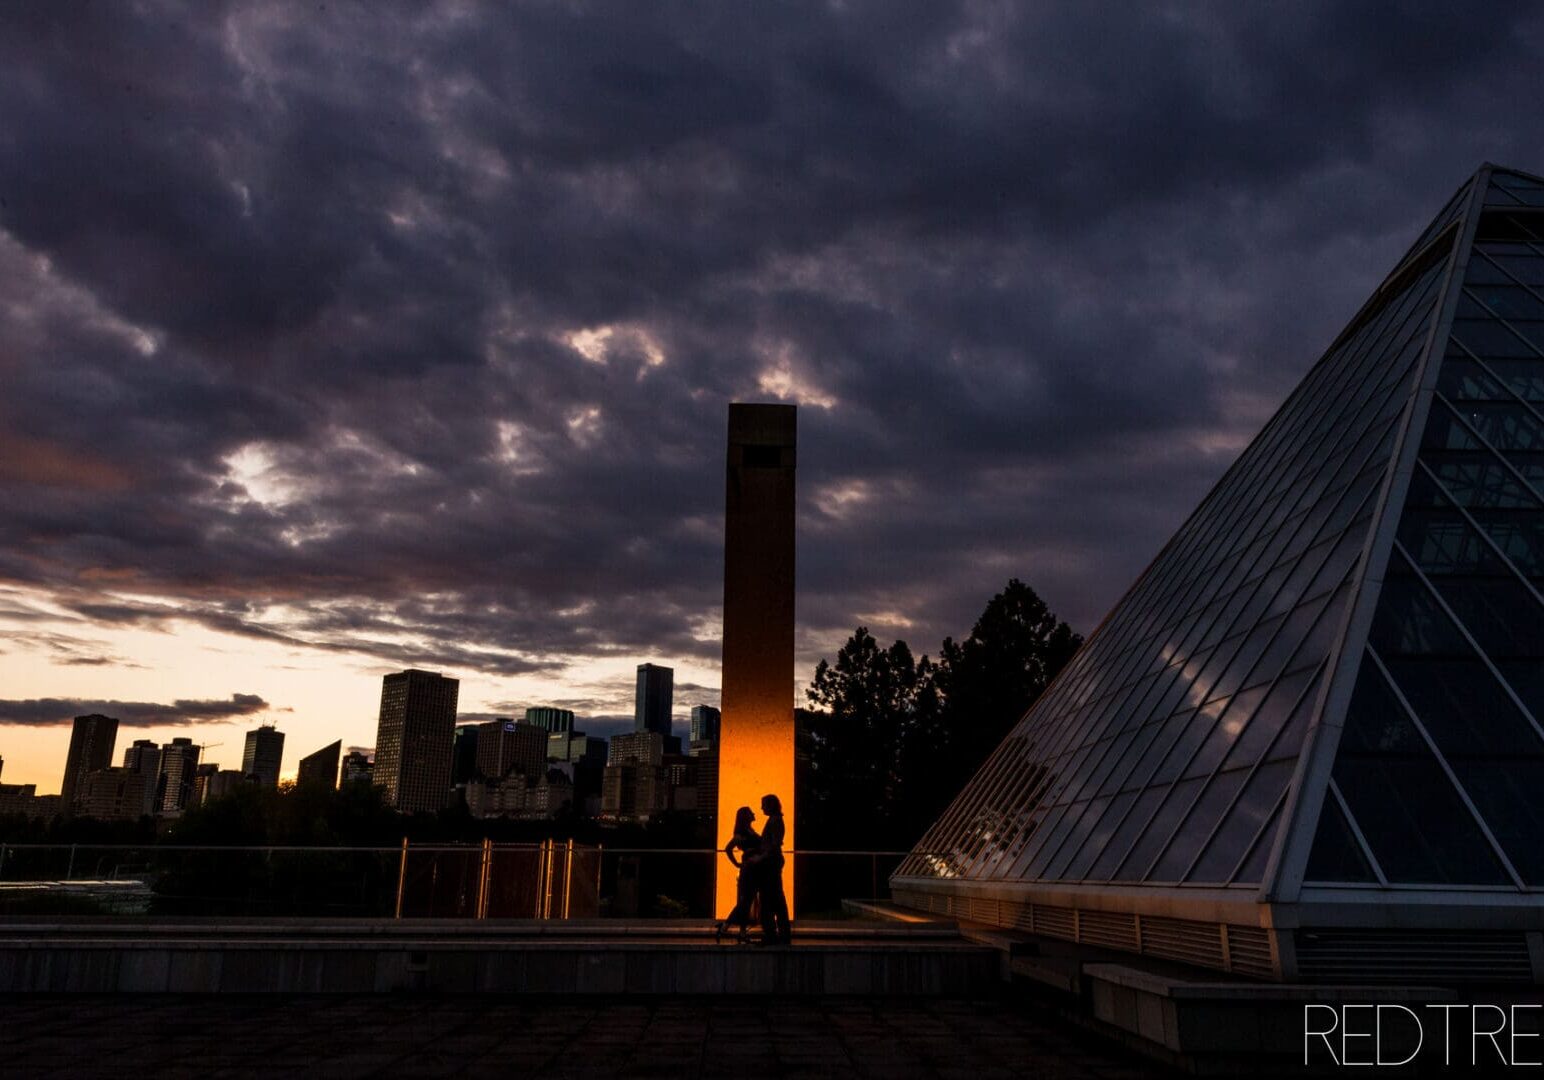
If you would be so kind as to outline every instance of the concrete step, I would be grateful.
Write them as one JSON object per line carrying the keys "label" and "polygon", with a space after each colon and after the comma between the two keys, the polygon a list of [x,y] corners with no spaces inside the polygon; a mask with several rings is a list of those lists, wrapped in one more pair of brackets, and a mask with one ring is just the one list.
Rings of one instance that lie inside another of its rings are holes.
{"label": "concrete step", "polygon": [[757,947],[714,943],[710,937],[671,940],[602,936],[519,935],[477,938],[429,933],[387,935],[194,933],[89,934],[77,931],[64,934],[0,938],[0,992],[194,992],[281,993],[429,991],[452,993],[614,994],[979,995],[995,993],[1001,986],[996,951],[957,940],[799,937],[792,946]]}

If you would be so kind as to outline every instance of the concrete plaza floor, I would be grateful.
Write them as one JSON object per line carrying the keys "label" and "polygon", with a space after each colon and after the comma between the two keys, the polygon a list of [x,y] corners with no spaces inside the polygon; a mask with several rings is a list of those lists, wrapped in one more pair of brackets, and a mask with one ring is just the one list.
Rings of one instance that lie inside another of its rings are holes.
{"label": "concrete plaza floor", "polygon": [[932,1077],[983,1080],[1012,1077],[1125,1079],[1170,1074],[1077,1030],[1029,1001],[1007,996],[980,1000],[867,998],[565,998],[546,1001],[496,996],[348,995],[344,996],[0,995],[0,1078],[189,1078],[315,1076],[334,1078],[493,1077],[783,1078],[806,1077]]}

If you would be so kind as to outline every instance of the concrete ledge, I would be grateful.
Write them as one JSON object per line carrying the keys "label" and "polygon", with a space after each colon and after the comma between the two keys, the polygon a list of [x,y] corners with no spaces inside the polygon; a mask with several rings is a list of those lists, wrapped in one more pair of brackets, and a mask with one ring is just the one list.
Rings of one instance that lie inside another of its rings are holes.
{"label": "concrete ledge", "polygon": [[929,934],[897,938],[799,932],[795,945],[766,948],[715,943],[699,928],[689,935],[630,935],[613,926],[603,935],[570,925],[566,934],[484,926],[454,933],[408,923],[359,934],[332,927],[202,927],[178,929],[159,923],[133,928],[58,926],[50,933],[0,934],[0,992],[358,993],[409,990],[454,993],[613,994],[756,994],[906,996],[973,996],[997,993],[999,957],[994,950]]}
{"label": "concrete ledge", "polygon": [[1453,1001],[1458,996],[1451,990],[1434,987],[1342,986],[1205,981],[1192,981],[1115,964],[1085,964],[1082,973],[1094,1019],[1165,1051],[1187,1064],[1228,1059],[1300,1057],[1302,1050],[1302,1006],[1313,1002],[1399,1003],[1403,1004]]}
{"label": "concrete ledge", "polygon": [[[152,936],[289,939],[322,936],[357,938],[433,937],[438,939],[545,938],[600,940],[685,940],[702,942],[711,936],[715,924],[712,920],[536,919],[352,919],[195,917],[171,919],[163,917],[21,917],[0,918],[0,941],[60,938],[128,939]],[[898,921],[877,918],[872,920],[800,920],[795,928],[799,941],[958,940],[960,935],[954,921],[925,919]]]}

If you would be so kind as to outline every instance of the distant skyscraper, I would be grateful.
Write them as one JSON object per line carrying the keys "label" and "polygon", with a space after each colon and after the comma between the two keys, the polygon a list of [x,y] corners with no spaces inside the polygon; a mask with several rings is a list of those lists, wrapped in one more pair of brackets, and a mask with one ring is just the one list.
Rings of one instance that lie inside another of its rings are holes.
{"label": "distant skyscraper", "polygon": [[217,768],[211,773],[203,773],[204,766],[200,765],[195,787],[201,786],[201,791],[194,792],[202,804],[225,797],[250,783],[245,774],[239,770],[221,770]]}
{"label": "distant skyscraper", "polygon": [[72,813],[77,786],[87,773],[108,768],[111,764],[119,721],[114,718],[96,714],[75,717],[61,789],[61,806],[65,814]]}
{"label": "distant skyscraper", "polygon": [[209,797],[208,792],[211,780],[220,773],[218,764],[201,762],[195,768],[192,791],[190,795],[189,805],[197,806],[207,802]]}
{"label": "distant skyscraper", "polygon": [[459,681],[439,674],[413,669],[384,676],[372,782],[384,789],[387,803],[404,813],[440,811],[449,801],[452,752],[459,690]]}
{"label": "distant skyscraper", "polygon": [[75,793],[77,814],[103,821],[137,819],[144,813],[146,777],[126,768],[107,768],[87,772],[78,782]]}
{"label": "distant skyscraper", "polygon": [[477,761],[478,724],[462,724],[455,729],[453,741],[451,781],[452,785],[464,784],[478,777]]}
{"label": "distant skyscraper", "polygon": [[651,731],[669,737],[672,732],[673,685],[673,669],[644,662],[637,667],[635,706],[635,732]]}
{"label": "distant skyscraper", "polygon": [[489,780],[500,780],[515,771],[530,779],[534,780],[545,774],[548,734],[541,726],[504,718],[477,725],[477,773]]}
{"label": "distant skyscraper", "polygon": [[162,758],[161,767],[163,788],[161,792],[160,809],[161,813],[178,813],[189,805],[201,749],[186,737],[177,737],[162,746]]}
{"label": "distant skyscraper", "polygon": [[607,759],[607,744],[605,739],[571,731],[552,734],[548,736],[547,747],[547,761],[552,762],[584,762],[604,766]]}
{"label": "distant skyscraper", "polygon": [[719,709],[705,705],[699,705],[692,708],[690,716],[690,733],[689,740],[692,754],[697,754],[717,750],[721,715]]}
{"label": "distant skyscraper", "polygon": [[280,772],[284,740],[285,736],[271,725],[263,725],[247,733],[243,757],[242,771],[255,782],[268,787],[277,787]]}
{"label": "distant skyscraper", "polygon": [[344,785],[359,782],[369,783],[372,779],[373,768],[369,754],[360,750],[351,750],[342,760],[340,784]]}
{"label": "distant skyscraper", "polygon": [[341,751],[341,741],[336,741],[301,759],[298,766],[297,785],[301,787],[313,786],[330,790],[336,787],[339,769],[339,762]]}
{"label": "distant skyscraper", "polygon": [[159,745],[148,739],[137,739],[126,749],[123,759],[123,767],[145,778],[143,789],[144,801],[142,815],[153,815],[160,807],[163,795],[162,780],[162,751]]}
{"label": "distant skyscraper", "polygon": [[627,819],[645,819],[667,808],[668,790],[665,772],[662,766],[665,736],[653,731],[638,731],[616,735],[611,739],[608,762],[604,771],[601,798],[601,811],[606,816]]}
{"label": "distant skyscraper", "polygon": [[632,764],[660,765],[664,754],[664,738],[656,732],[639,731],[615,735],[610,741],[608,763],[613,765]]}
{"label": "distant skyscraper", "polygon": [[572,710],[550,707],[532,707],[525,710],[525,719],[527,723],[534,724],[542,727],[550,734],[570,732],[574,730],[575,716]]}

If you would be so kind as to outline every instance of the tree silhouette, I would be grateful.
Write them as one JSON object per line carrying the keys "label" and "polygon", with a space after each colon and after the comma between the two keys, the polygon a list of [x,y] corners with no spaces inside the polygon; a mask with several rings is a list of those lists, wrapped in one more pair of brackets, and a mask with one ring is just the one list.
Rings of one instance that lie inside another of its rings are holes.
{"label": "tree silhouette", "polygon": [[916,660],[904,640],[883,649],[865,627],[858,627],[831,665],[822,659],[807,694],[812,710],[800,710],[802,752],[808,755],[806,781],[798,802],[801,845],[859,849],[911,846],[943,809],[1081,645],[1081,641],[1029,586],[1014,578],[988,604],[965,641],[944,640],[936,665],[925,655]]}
{"label": "tree silhouette", "polygon": [[946,638],[942,645],[936,679],[947,717],[947,740],[936,759],[936,782],[951,799],[1051,682],[1082,644],[1082,639],[1057,617],[1032,588],[1015,578],[990,601],[963,644]]}

